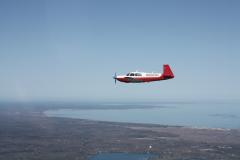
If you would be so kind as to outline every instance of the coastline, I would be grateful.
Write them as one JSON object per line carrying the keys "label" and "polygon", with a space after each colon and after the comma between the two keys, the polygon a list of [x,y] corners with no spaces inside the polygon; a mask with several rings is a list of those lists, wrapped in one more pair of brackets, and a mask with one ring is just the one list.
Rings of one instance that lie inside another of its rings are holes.
{"label": "coastline", "polygon": [[[117,152],[126,153],[146,153],[148,152],[159,155],[157,159],[166,160],[183,158],[187,160],[196,159],[202,159],[206,160],[219,159],[228,160],[226,159],[236,160],[240,160],[240,131],[237,129],[226,130],[199,128],[189,128],[181,126],[173,126],[146,124],[120,123],[118,122],[106,122],[89,120],[65,118],[48,117],[43,115],[42,108],[20,107],[19,106],[8,108],[1,107],[0,118],[1,123],[0,130],[0,159],[19,159],[19,157],[25,159],[67,159],[72,159],[87,160],[88,157],[100,153],[113,153]],[[151,144],[151,150],[148,149]]]}
{"label": "coastline", "polygon": [[[80,108],[69,107],[61,108],[47,109],[43,112],[46,116],[53,117],[60,117],[90,120],[108,122],[116,122],[140,124],[147,124],[145,125],[151,124],[158,125],[175,126],[179,126],[189,128],[204,129],[221,130],[240,129],[239,122],[239,116],[235,116],[233,120],[233,115],[229,116],[231,114],[224,114],[226,115],[221,114],[221,117],[217,116],[212,116],[212,114],[200,114],[196,116],[194,115],[189,116],[189,111],[190,110],[182,109],[180,105],[179,108],[171,106],[171,107],[167,106],[155,107],[154,108],[147,106],[137,106],[126,108],[126,106],[123,108],[117,108],[97,107],[93,107],[89,109],[78,107]],[[193,108],[196,106],[191,106],[189,108]],[[194,114],[198,114],[197,110]],[[186,111],[188,114],[184,114]],[[235,114],[239,115],[239,113]]]}

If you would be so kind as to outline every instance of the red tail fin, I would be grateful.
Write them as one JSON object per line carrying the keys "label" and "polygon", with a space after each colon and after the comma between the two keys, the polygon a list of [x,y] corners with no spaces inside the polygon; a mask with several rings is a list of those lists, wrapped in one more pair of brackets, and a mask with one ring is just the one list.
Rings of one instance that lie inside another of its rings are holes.
{"label": "red tail fin", "polygon": [[174,78],[174,75],[172,71],[171,70],[170,66],[166,64],[164,65],[163,66],[163,75],[164,79],[169,79]]}

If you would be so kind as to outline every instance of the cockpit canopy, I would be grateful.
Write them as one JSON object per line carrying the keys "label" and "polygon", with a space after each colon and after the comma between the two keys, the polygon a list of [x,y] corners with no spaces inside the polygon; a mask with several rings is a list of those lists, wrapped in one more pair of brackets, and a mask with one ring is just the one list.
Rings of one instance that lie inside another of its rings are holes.
{"label": "cockpit canopy", "polygon": [[125,76],[142,76],[142,74],[140,73],[129,73]]}

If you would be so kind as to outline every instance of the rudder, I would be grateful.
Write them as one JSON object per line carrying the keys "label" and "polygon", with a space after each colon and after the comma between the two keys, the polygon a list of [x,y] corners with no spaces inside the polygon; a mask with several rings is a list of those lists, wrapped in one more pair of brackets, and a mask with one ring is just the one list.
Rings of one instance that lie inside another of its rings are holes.
{"label": "rudder", "polygon": [[169,65],[168,64],[164,64],[163,67],[163,76],[165,79],[169,79],[174,78],[174,75]]}

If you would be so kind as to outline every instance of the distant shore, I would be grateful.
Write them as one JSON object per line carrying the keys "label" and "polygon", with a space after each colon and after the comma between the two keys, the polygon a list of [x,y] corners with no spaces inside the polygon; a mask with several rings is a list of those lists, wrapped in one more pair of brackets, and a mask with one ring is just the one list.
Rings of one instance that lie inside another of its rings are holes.
{"label": "distant shore", "polygon": [[64,106],[60,108],[52,108],[43,112],[48,116],[53,117],[75,118],[82,119],[87,119],[99,121],[115,122],[132,123],[154,124],[174,126],[183,126],[191,128],[198,128],[221,129],[240,129],[240,111],[237,104],[206,104],[202,105],[189,103],[191,104],[173,104],[169,105],[159,104],[153,104],[149,105],[143,104],[122,105],[118,104],[112,105],[103,105],[69,106]]}

